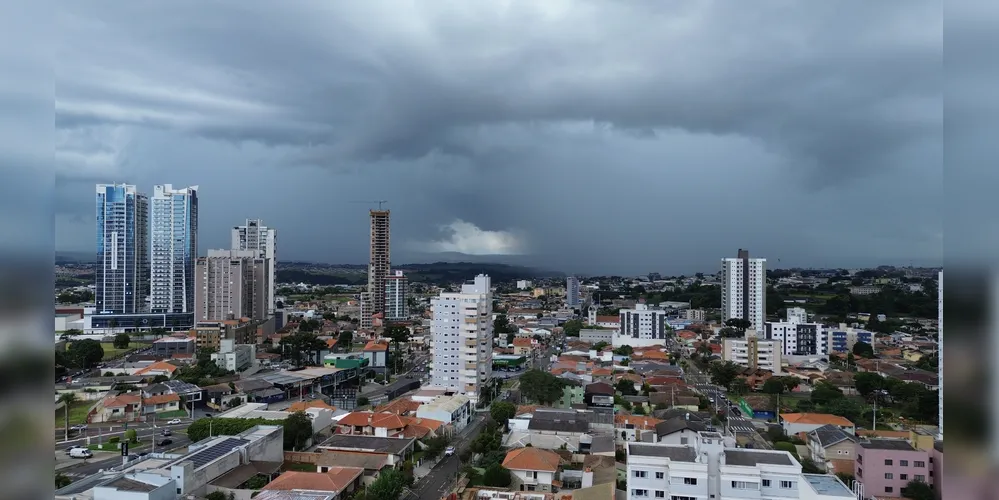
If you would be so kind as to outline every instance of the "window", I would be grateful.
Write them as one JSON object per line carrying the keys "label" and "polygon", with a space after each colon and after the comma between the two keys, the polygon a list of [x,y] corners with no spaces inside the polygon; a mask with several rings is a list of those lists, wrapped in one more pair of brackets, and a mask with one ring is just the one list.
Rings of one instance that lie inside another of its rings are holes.
{"label": "window", "polygon": [[893,487],[891,486],[886,486],[885,489],[885,493],[893,493]]}
{"label": "window", "polygon": [[665,498],[665,493],[667,492],[660,490],[656,490],[655,493],[655,498]]}
{"label": "window", "polygon": [[920,468],[924,468],[926,465],[924,461],[915,461],[914,463],[914,467]]}
{"label": "window", "polygon": [[731,484],[733,489],[756,489],[755,483],[751,483],[742,481],[732,481]]}
{"label": "window", "polygon": [[647,476],[647,471],[636,470],[633,474],[635,478],[646,478]]}
{"label": "window", "polygon": [[858,454],[857,461],[862,464],[863,462],[863,455],[859,455]]}
{"label": "window", "polygon": [[885,473],[884,476],[884,478],[889,480],[893,479],[893,473]]}
{"label": "window", "polygon": [[908,475],[906,474],[900,474],[900,480],[904,481],[908,479]]}
{"label": "window", "polygon": [[900,460],[900,466],[903,467],[908,467],[908,460]]}
{"label": "window", "polygon": [[681,443],[679,444],[684,445],[688,444],[688,438],[686,437],[681,437],[680,439]]}
{"label": "window", "polygon": [[685,477],[684,480],[684,484],[687,485],[697,485],[697,478],[693,478]]}
{"label": "window", "polygon": [[780,481],[780,488],[785,489],[790,489],[794,487],[794,482],[790,481],[789,481],[784,480]]}
{"label": "window", "polygon": [[762,479],[762,487],[767,488],[771,487],[771,480],[767,479]]}
{"label": "window", "polygon": [[655,474],[655,478],[658,479],[664,479],[664,472],[656,472]]}
{"label": "window", "polygon": [[889,459],[887,459],[884,461],[884,465],[888,466],[892,466],[893,464],[893,460]]}
{"label": "window", "polygon": [[915,475],[914,478],[915,481],[921,482],[925,482],[925,476],[923,475]]}
{"label": "window", "polygon": [[648,496],[648,490],[642,489],[633,489],[632,492],[632,496],[639,497],[644,497]]}
{"label": "window", "polygon": [[857,477],[863,477],[863,470],[862,468],[858,468],[857,471]]}

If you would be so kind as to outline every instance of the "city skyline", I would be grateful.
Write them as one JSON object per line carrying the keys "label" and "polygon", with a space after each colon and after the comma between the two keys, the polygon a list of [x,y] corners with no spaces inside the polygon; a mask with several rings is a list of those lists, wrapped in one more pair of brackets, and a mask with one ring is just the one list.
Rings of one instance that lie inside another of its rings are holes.
{"label": "city skyline", "polygon": [[[195,14],[217,28],[209,31],[187,31],[185,6],[64,6],[56,25],[70,43],[62,46],[56,105],[56,249],[90,251],[94,212],[82,186],[119,179],[143,186],[165,181],[201,187],[214,195],[202,207],[203,248],[225,248],[225,228],[251,214],[282,230],[282,259],[361,264],[367,259],[366,223],[354,199],[384,199],[394,213],[393,258],[395,262],[434,262],[443,254],[486,256],[579,274],[634,274],[655,270],[675,274],[713,269],[717,257],[741,246],[784,266],[868,267],[883,264],[939,265],[941,258],[942,129],[939,34],[939,9],[921,1],[902,9],[861,2],[848,15],[812,5],[588,4],[586,8],[558,9],[516,1],[500,11],[486,3],[461,9],[401,7],[378,1],[316,10],[316,6],[246,6],[237,12],[199,5]],[[338,221],[334,231],[315,231],[315,219]],[[300,27],[289,40],[274,23]],[[641,47],[677,47],[683,50],[634,50],[636,39]]]}

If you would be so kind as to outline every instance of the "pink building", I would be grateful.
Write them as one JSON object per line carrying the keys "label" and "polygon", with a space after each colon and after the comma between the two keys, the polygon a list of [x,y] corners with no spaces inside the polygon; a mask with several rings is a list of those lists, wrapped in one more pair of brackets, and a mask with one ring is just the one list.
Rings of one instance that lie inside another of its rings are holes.
{"label": "pink building", "polygon": [[903,497],[903,489],[910,481],[918,480],[934,486],[933,466],[937,465],[931,463],[931,451],[914,448],[908,440],[894,439],[875,439],[858,443],[856,447],[855,480],[863,484],[865,497]]}
{"label": "pink building", "polygon": [[943,476],[943,441],[938,441],[934,443],[934,448],[930,453],[931,469],[930,476],[936,480],[934,483],[934,488],[937,498],[942,498]]}

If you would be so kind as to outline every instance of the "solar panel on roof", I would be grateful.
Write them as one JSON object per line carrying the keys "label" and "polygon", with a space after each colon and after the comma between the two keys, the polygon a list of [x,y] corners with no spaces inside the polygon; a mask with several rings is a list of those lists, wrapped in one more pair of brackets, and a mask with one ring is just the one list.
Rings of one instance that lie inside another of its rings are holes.
{"label": "solar panel on roof", "polygon": [[249,440],[234,438],[228,438],[207,448],[200,450],[189,456],[181,460],[184,461],[190,461],[194,464],[194,468],[197,469],[229,453],[233,450],[249,443]]}

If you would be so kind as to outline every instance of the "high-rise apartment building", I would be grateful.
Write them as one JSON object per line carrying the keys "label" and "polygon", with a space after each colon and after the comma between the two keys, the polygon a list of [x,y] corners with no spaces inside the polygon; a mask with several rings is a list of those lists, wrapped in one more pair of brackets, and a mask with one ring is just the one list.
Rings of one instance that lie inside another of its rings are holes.
{"label": "high-rise apartment building", "polygon": [[750,320],[752,330],[761,331],[765,322],[766,306],[766,259],[758,258],[750,258],[748,250],[740,249],[736,258],[722,258],[722,322],[735,317]]}
{"label": "high-rise apartment building", "polygon": [[656,345],[666,346],[672,330],[668,322],[668,313],[664,310],[652,308],[642,302],[635,305],[635,309],[622,309],[619,313],[620,328],[614,337],[613,345],[617,347],[623,345],[629,345],[633,347],[642,347]]}
{"label": "high-rise apartment building", "polygon": [[752,335],[744,339],[736,338],[725,338],[723,342],[722,359],[753,369],[761,369],[770,371],[776,374],[781,372],[783,347],[781,340],[764,340]]}
{"label": "high-rise apartment building", "polygon": [[149,293],[149,228],[148,224],[149,208],[147,195],[138,192],[134,185],[118,184],[96,184],[97,253],[98,263],[96,272],[95,291],[96,310],[98,314],[136,314],[147,311],[147,300]]}
{"label": "high-rise apartment building", "polygon": [[373,303],[372,294],[368,292],[363,292],[360,294],[359,305],[359,328],[363,330],[366,329],[371,329],[373,326]]}
{"label": "high-rise apartment building", "polygon": [[208,250],[208,256],[197,258],[195,278],[195,321],[218,321],[243,318],[262,320],[268,318],[269,296],[269,259],[260,257],[256,250]]}
{"label": "high-rise apartment building", "polygon": [[370,210],[370,256],[368,272],[368,292],[371,296],[373,313],[385,313],[385,280],[390,271],[390,210]]}
{"label": "high-rise apartment building", "polygon": [[198,186],[176,189],[169,184],[155,186],[151,204],[151,282],[150,293],[151,313],[190,313],[194,311],[194,277],[198,232]]}
{"label": "high-rise apartment building", "polygon": [[431,376],[432,385],[451,389],[470,398],[475,405],[481,391],[492,377],[492,365],[493,333],[491,279],[486,275],[478,275],[472,283],[463,284],[460,293],[443,293],[431,300],[432,320],[431,328],[433,357]]}
{"label": "high-rise apartment building", "polygon": [[256,252],[258,258],[267,259],[268,271],[267,283],[268,291],[267,313],[273,315],[275,311],[276,283],[276,230],[268,227],[259,219],[247,219],[244,226],[236,226],[232,228],[232,250],[251,250]]}
{"label": "high-rise apartment building", "polygon": [[580,284],[579,279],[574,276],[568,276],[566,284],[566,305],[571,308],[577,308],[580,304]]}
{"label": "high-rise apartment building", "polygon": [[402,271],[397,270],[385,278],[385,297],[386,302],[385,319],[391,321],[399,321],[408,319],[409,315],[408,310],[408,279]]}
{"label": "high-rise apartment building", "polygon": [[943,317],[944,313],[943,298],[943,271],[938,272],[938,371],[938,387],[938,439],[943,441],[943,433],[944,417],[943,413],[944,401],[943,397],[944,385],[943,359],[944,355],[943,349],[944,321]]}
{"label": "high-rise apartment building", "polygon": [[782,354],[786,356],[828,356],[830,340],[821,323],[807,323],[807,312],[802,308],[788,308],[785,322],[765,322],[762,337],[767,340],[776,340],[781,341],[783,348]]}

